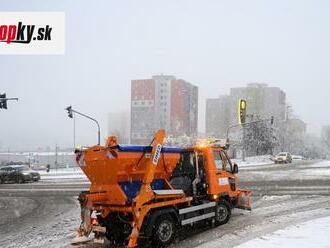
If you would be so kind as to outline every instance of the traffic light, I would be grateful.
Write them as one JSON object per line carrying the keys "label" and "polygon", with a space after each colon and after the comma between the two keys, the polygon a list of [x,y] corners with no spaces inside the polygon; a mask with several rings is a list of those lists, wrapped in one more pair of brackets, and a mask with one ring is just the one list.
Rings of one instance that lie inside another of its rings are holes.
{"label": "traffic light", "polygon": [[239,100],[238,111],[238,124],[240,125],[245,123],[246,121],[246,100],[242,99]]}
{"label": "traffic light", "polygon": [[69,106],[65,109],[68,111],[68,116],[69,118],[73,118],[73,115],[72,108],[73,107]]}
{"label": "traffic light", "polygon": [[2,94],[0,94],[0,109],[7,109],[7,104],[6,93]]}
{"label": "traffic light", "polygon": [[271,116],[270,123],[271,121],[271,125],[273,125],[274,121],[274,116]]}

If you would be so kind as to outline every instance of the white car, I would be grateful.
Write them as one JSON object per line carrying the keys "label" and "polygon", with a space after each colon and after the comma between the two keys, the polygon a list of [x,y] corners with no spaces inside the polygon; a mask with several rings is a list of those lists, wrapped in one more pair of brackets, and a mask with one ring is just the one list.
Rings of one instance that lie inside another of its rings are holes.
{"label": "white car", "polygon": [[278,154],[277,154],[274,159],[274,161],[276,164],[279,163],[291,163],[292,161],[292,157],[290,153],[288,152],[282,152]]}

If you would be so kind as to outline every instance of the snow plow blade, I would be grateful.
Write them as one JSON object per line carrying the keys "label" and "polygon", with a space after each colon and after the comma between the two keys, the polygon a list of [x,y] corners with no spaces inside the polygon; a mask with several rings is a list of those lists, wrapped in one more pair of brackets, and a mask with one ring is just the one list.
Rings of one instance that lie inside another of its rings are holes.
{"label": "snow plow blade", "polygon": [[251,210],[250,201],[250,197],[251,191],[247,190],[241,190],[240,188],[238,195],[238,201],[237,208],[247,210]]}

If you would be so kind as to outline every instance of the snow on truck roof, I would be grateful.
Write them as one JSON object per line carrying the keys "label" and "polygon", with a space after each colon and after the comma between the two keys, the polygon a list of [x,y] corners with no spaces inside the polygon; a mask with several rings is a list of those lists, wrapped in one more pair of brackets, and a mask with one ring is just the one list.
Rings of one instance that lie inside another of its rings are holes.
{"label": "snow on truck roof", "polygon": [[[151,146],[133,145],[118,145],[118,150],[124,152],[151,152],[152,148]],[[162,147],[162,150],[160,150],[164,153],[179,153],[184,151],[184,149],[176,147]]]}

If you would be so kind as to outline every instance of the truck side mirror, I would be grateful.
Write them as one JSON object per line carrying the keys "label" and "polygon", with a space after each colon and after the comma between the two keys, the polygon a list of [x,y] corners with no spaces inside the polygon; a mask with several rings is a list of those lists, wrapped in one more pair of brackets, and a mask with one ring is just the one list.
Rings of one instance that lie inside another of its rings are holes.
{"label": "truck side mirror", "polygon": [[232,172],[233,174],[237,174],[238,172],[238,166],[235,162],[233,166],[233,171]]}

